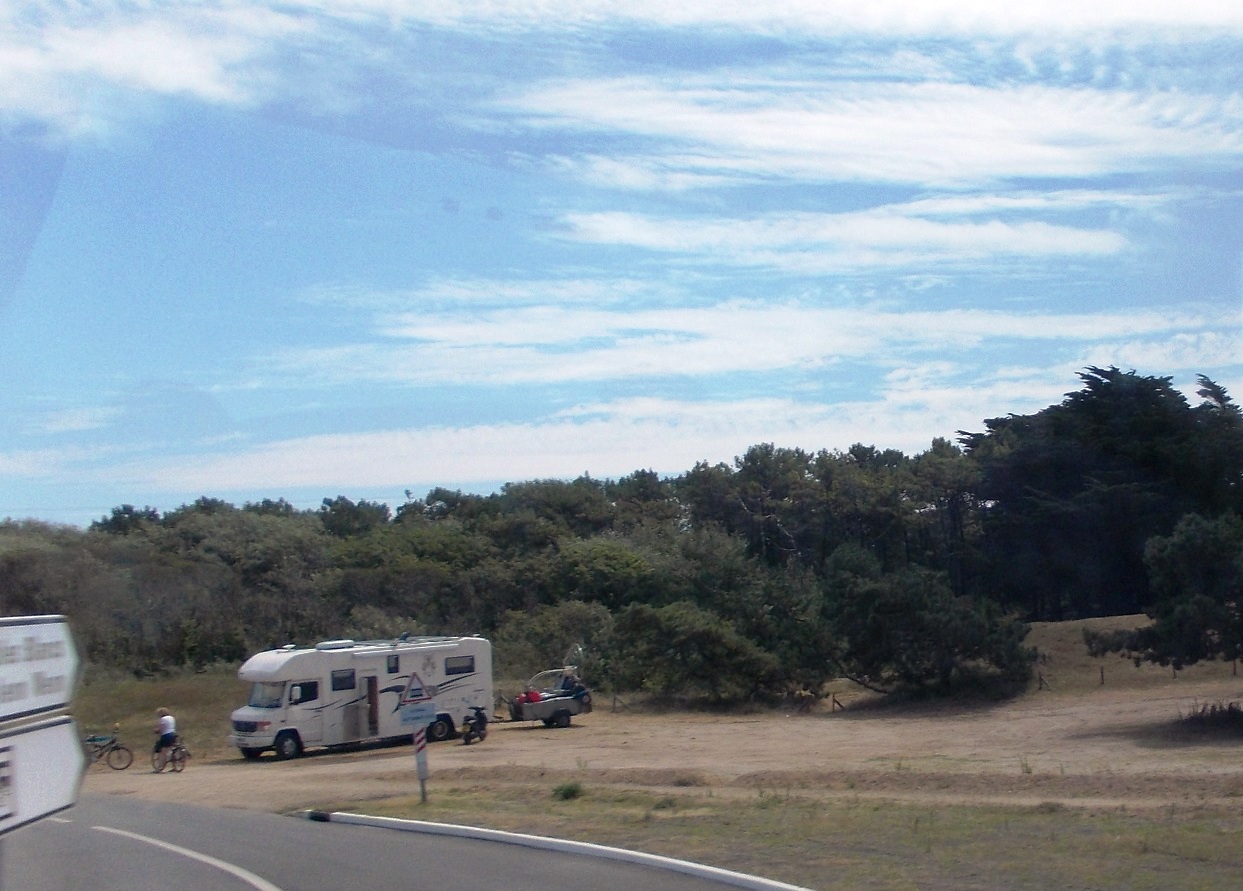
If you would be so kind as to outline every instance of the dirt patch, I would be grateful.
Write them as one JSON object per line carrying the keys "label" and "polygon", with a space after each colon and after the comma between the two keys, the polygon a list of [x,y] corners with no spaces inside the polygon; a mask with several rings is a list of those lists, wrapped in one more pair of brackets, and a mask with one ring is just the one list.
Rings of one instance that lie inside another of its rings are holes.
{"label": "dirt patch", "polygon": [[[1236,808],[1243,797],[1243,738],[1236,733],[1192,730],[1180,719],[1206,702],[1237,701],[1243,694],[1243,679],[1190,682],[1175,680],[1143,689],[1061,694],[1044,690],[992,707],[849,708],[830,712],[823,703],[810,713],[775,711],[734,716],[691,714],[657,715],[610,709],[607,702],[566,729],[548,729],[539,724],[495,723],[485,743],[467,747],[453,742],[429,746],[430,790],[438,780],[492,785],[571,776],[592,782],[651,788],[708,786],[718,794],[753,794],[757,787],[826,796],[872,796],[904,800],[1123,808]],[[185,773],[156,775],[144,770],[141,755],[128,771],[116,772],[97,764],[88,771],[84,791],[279,812],[343,802],[375,800],[418,792],[413,749],[406,746],[314,754],[290,762],[245,762],[239,757],[193,760]]]}

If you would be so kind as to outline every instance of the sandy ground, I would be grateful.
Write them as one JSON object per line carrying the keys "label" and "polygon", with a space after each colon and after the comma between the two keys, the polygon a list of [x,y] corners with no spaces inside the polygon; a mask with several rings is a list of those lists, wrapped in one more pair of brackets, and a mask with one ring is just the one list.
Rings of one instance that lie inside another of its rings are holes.
{"label": "sandy ground", "polygon": [[[934,800],[1113,808],[1237,808],[1243,797],[1243,736],[1197,731],[1178,719],[1207,703],[1238,701],[1243,695],[1243,678],[1188,683],[1178,680],[1144,689],[1061,695],[1045,691],[990,707],[850,708],[836,712],[821,701],[811,713],[771,712],[724,717],[695,714],[646,715],[604,702],[566,729],[548,729],[539,724],[495,723],[486,742],[468,747],[451,741],[428,746],[430,785],[438,781],[499,783],[570,776],[594,782],[653,787],[710,786],[716,795],[761,788],[822,795],[872,796],[914,801]],[[409,746],[314,754],[288,762],[198,758],[180,775],[150,773],[143,753],[126,772],[92,765],[84,782],[84,791],[280,812],[418,793],[413,749]]]}

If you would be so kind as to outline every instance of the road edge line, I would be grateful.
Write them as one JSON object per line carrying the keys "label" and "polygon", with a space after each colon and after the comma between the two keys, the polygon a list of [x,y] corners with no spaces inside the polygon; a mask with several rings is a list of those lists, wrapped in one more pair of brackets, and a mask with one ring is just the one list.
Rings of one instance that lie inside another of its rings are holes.
{"label": "road edge line", "polygon": [[305,818],[320,822],[333,822],[437,835],[457,836],[622,861],[688,874],[755,891],[811,891],[807,888],[761,877],[669,857],[590,843],[460,825],[349,813],[309,810],[302,813]]}
{"label": "road edge line", "polygon": [[262,877],[240,866],[205,853],[146,835],[104,825],[93,825],[93,829],[121,836],[159,848],[199,862],[226,873],[248,884],[256,891],[283,891],[280,887]]}

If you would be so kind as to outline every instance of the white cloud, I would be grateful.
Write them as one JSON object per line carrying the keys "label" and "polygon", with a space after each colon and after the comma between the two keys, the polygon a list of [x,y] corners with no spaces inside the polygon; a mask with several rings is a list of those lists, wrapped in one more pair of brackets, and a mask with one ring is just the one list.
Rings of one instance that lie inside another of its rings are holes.
{"label": "white cloud", "polygon": [[[702,36],[757,34],[820,40],[863,34],[890,42],[946,38],[989,43],[1022,38],[1034,58],[1046,47],[1060,54],[1095,44],[1103,51],[1143,44],[1170,44],[1243,33],[1243,10],[1223,1],[1082,4],[1076,0],[1055,0],[1019,6],[982,0],[836,2],[821,0],[726,2],[487,0],[417,4],[401,0],[332,0],[276,3],[224,0],[198,4],[97,2],[51,4],[18,1],[0,8],[0,86],[0,112],[46,120],[69,132],[104,127],[140,95],[183,95],[211,103],[247,104],[278,95],[338,108],[353,101],[339,91],[360,65],[393,70],[390,58],[419,59],[418,33],[402,29],[407,22],[505,40],[526,29],[574,38],[642,28],[698,30]],[[597,80],[544,85],[518,98],[512,107],[555,124],[665,136],[716,150],[660,159],[595,155],[579,159],[584,175],[635,188],[679,188],[768,171],[803,178],[873,178],[943,182],[1011,175],[1017,169],[1051,176],[1106,169],[1118,159],[1150,158],[1195,151],[1237,153],[1237,134],[1213,124],[1220,112],[1210,100],[1174,92],[1149,98],[1032,88],[982,90],[963,84],[883,85],[863,82],[824,88],[814,72],[800,71],[784,79],[745,78],[735,69],[728,83]],[[894,47],[883,71],[923,79],[948,76],[936,59],[917,48]],[[308,75],[318,84],[313,92],[303,90]]]}
{"label": "white cloud", "polygon": [[1002,257],[1097,256],[1116,254],[1126,246],[1125,238],[1115,232],[1060,226],[1038,221],[947,222],[913,216],[900,208],[880,208],[866,212],[829,214],[790,213],[751,219],[663,219],[623,212],[571,213],[564,216],[568,237],[586,242],[626,245],[656,251],[696,254],[715,263],[787,268],[801,272],[856,271],[863,268],[917,266],[927,269],[968,261]]}
{"label": "white cloud", "polygon": [[280,7],[264,8],[244,3],[141,5],[99,2],[55,8],[42,3],[12,4],[0,10],[0,86],[0,114],[41,119],[66,133],[100,133],[144,95],[183,95],[211,103],[245,104],[254,100],[272,75],[265,62],[270,49],[306,32],[306,24]]}
{"label": "white cloud", "polygon": [[[1243,99],[1176,92],[1148,94],[1046,86],[981,86],[959,83],[840,82],[803,71],[787,80],[752,77],[742,84],[712,73],[681,79],[634,77],[539,84],[500,105],[524,117],[530,126],[622,134],[663,141],[646,155],[615,160],[616,186],[691,185],[699,178],[711,183],[728,176],[742,182],[781,178],[810,182],[863,181],[953,186],[1023,177],[1084,177],[1123,170],[1144,170],[1168,160],[1185,157],[1223,162],[1243,154]],[[585,178],[599,182],[602,167],[594,155],[583,160]]]}
{"label": "white cloud", "polygon": [[153,470],[135,466],[123,475],[135,485],[171,491],[266,490],[307,486],[322,488],[403,487],[419,481],[454,480],[460,482],[572,477],[587,471],[596,477],[616,477],[644,467],[671,474],[689,470],[698,460],[729,461],[754,443],[769,442],[809,449],[845,448],[857,441],[920,451],[930,444],[924,437],[930,421],[951,424],[944,434],[953,436],[955,422],[969,426],[979,420],[969,413],[976,400],[957,400],[958,414],[951,417],[939,406],[931,418],[880,403],[822,406],[780,399],[701,404],[649,399],[585,406],[565,415],[531,423],[391,431],[368,434],[320,436],[278,442],[224,457],[202,456]]}
{"label": "white cloud", "polygon": [[400,318],[403,311],[423,313],[430,309],[443,311],[453,309],[476,311],[480,307],[514,307],[537,305],[632,305],[637,298],[649,302],[662,299],[683,300],[688,296],[683,289],[660,281],[615,277],[606,279],[574,278],[501,279],[497,278],[437,278],[413,288],[398,290],[380,290],[358,286],[324,285],[308,289],[298,296],[304,303],[380,313],[379,318]]}
{"label": "white cloud", "polygon": [[28,449],[0,452],[0,478],[52,480],[74,479],[80,468],[91,465],[101,459],[116,457],[115,451],[107,448],[92,448],[69,447],[63,448]]}
{"label": "white cloud", "polygon": [[1086,4],[1070,0],[1052,0],[1026,5],[1000,4],[986,0],[870,0],[771,0],[762,4],[744,0],[689,0],[677,3],[653,0],[445,0],[434,4],[412,4],[403,0],[323,0],[307,6],[318,6],[328,13],[364,15],[393,21],[416,20],[447,27],[468,26],[487,30],[532,29],[564,30],[607,25],[728,28],[763,34],[829,35],[834,34],[924,35],[928,34],[1013,35],[1037,31],[1065,34],[1126,29],[1185,32],[1205,28],[1243,29],[1243,15],[1235,4],[1221,0],[1189,0],[1174,5],[1156,0]]}
{"label": "white cloud", "polygon": [[782,369],[811,368],[844,360],[901,363],[904,357],[1003,342],[1028,343],[1074,341],[1098,344],[1138,338],[1168,340],[1181,335],[1198,336],[1211,325],[1208,319],[1186,312],[1155,310],[1144,312],[1065,314],[1012,314],[982,310],[894,312],[875,309],[832,308],[801,302],[772,303],[740,300],[702,307],[596,309],[554,305],[458,313],[418,312],[405,317],[385,317],[381,342],[314,350],[288,350],[274,358],[269,372],[299,380],[397,382],[414,386],[491,383],[504,385],[771,372]]}
{"label": "white cloud", "polygon": [[99,429],[107,426],[116,420],[121,414],[119,409],[108,407],[87,407],[66,409],[49,413],[38,421],[37,428],[40,432],[52,434],[78,432]]}
{"label": "white cloud", "polygon": [[1124,339],[1108,345],[1096,345],[1084,352],[1079,366],[1091,366],[1103,367],[1111,365],[1127,369],[1160,369],[1162,374],[1178,371],[1205,373],[1210,369],[1237,366],[1243,353],[1243,332],[1236,328],[1232,330],[1209,330],[1173,332],[1167,337],[1145,340]]}

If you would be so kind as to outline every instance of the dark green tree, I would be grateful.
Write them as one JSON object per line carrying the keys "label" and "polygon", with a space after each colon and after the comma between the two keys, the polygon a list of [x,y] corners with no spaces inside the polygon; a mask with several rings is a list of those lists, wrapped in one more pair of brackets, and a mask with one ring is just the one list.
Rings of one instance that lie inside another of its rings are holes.
{"label": "dark green tree", "polygon": [[529,509],[539,518],[549,520],[566,533],[583,539],[612,528],[613,508],[605,493],[604,484],[585,475],[569,482],[558,480],[539,480],[522,483],[507,483],[495,498],[501,510],[507,513]]}
{"label": "dark green tree", "polygon": [[1079,375],[1085,386],[1056,405],[1030,416],[1011,416],[986,421],[986,434],[964,434],[961,439],[981,470],[979,497],[988,507],[981,513],[985,566],[982,586],[1037,621],[1136,613],[1149,604],[1151,596],[1143,562],[1144,545],[1152,535],[1167,535],[1179,518],[1201,500],[1200,423],[1184,396],[1166,378],[1092,367]]}
{"label": "dark green tree", "polygon": [[613,616],[602,604],[567,601],[553,605],[542,605],[531,611],[509,611],[502,618],[493,636],[496,671],[506,679],[523,680],[542,670],[569,665],[575,666],[580,676],[596,687],[607,686],[608,680],[603,659],[612,647]]}
{"label": "dark green tree", "polygon": [[112,509],[110,516],[92,522],[88,529],[109,534],[125,535],[159,523],[160,516],[157,510],[149,506],[138,509],[128,503]]}
{"label": "dark green tree", "polygon": [[978,465],[966,457],[960,448],[944,439],[936,438],[929,450],[910,461],[912,484],[910,488],[911,509],[908,520],[908,535],[913,561],[928,568],[944,572],[955,594],[962,596],[974,592],[978,562],[980,501],[978,497],[979,479]]}
{"label": "dark green tree", "polygon": [[346,538],[368,532],[373,529],[388,523],[391,517],[389,509],[386,504],[361,500],[356,503],[344,496],[339,496],[334,499],[324,498],[318,513],[324,528],[329,534],[341,538]]}
{"label": "dark green tree", "polygon": [[662,698],[687,697],[718,705],[743,701],[774,686],[779,667],[776,657],[764,651],[717,615],[689,603],[682,602],[656,608],[643,604],[631,604],[616,615],[614,630],[614,647],[609,658],[616,683],[624,689],[642,689]]}
{"label": "dark green tree", "polygon": [[1085,631],[1085,638],[1094,656],[1117,651],[1134,659],[1136,664],[1145,661],[1182,668],[1200,661],[1213,659],[1236,660],[1243,656],[1243,521],[1233,512],[1211,519],[1193,513],[1183,518],[1169,536],[1151,538],[1144,557],[1156,598],[1147,613],[1153,622],[1138,629],[1108,633]]}
{"label": "dark green tree", "polygon": [[831,657],[842,675],[874,691],[885,693],[926,691],[943,692],[972,686],[1010,695],[1027,683],[1034,654],[1022,644],[1028,626],[1003,614],[996,604],[980,599],[954,595],[941,574],[915,568],[883,574],[875,557],[855,547],[846,547],[834,555],[824,607],[834,643]]}
{"label": "dark green tree", "polygon": [[663,480],[652,470],[639,470],[614,482],[606,482],[604,486],[606,496],[613,503],[614,531],[624,532],[643,524],[661,525],[679,518],[682,514],[682,508],[673,491],[673,486],[669,481]]}
{"label": "dark green tree", "polygon": [[1203,399],[1194,411],[1196,425],[1195,448],[1187,467],[1188,477],[1186,484],[1191,492],[1198,512],[1212,516],[1228,511],[1243,515],[1243,412],[1222,387],[1201,374],[1197,394]]}

